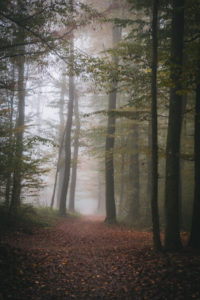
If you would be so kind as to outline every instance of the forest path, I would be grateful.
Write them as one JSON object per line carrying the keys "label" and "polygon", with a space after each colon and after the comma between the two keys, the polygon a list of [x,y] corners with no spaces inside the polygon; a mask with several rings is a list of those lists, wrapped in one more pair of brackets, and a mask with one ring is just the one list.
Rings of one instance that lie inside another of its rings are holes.
{"label": "forest path", "polygon": [[0,280],[1,288],[0,299],[18,299],[22,300],[31,299],[92,299],[132,299],[136,300],[149,299],[153,300],[172,299],[200,299],[199,289],[200,257],[190,253],[157,254],[151,249],[151,234],[146,232],[138,232],[115,226],[108,226],[103,223],[103,219],[87,216],[79,219],[64,219],[58,222],[55,227],[48,229],[37,229],[31,235],[20,232],[12,236],[5,236],[0,245],[1,255],[4,259],[3,270]]}

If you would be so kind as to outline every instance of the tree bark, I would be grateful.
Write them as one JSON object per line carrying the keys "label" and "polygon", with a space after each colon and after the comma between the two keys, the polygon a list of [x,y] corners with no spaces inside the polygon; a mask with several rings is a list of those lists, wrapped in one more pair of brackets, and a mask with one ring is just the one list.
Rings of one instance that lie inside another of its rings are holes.
{"label": "tree bark", "polygon": [[129,180],[128,199],[129,207],[128,220],[131,222],[136,222],[139,220],[140,216],[140,212],[139,193],[139,156],[138,137],[139,139],[138,132],[138,124],[134,124],[131,125],[130,144],[130,149],[131,153],[130,155],[129,176]]}
{"label": "tree bark", "polygon": [[192,248],[200,249],[200,240],[199,236],[200,230],[200,85],[198,82],[196,92],[196,97],[195,118],[195,126],[194,143],[194,147],[195,167],[194,171],[195,173],[195,177],[194,196],[193,210],[192,223],[191,232],[189,242],[189,246],[194,247]]}
{"label": "tree bark", "polygon": [[77,95],[74,100],[74,108],[75,124],[76,128],[75,128],[74,147],[73,157],[72,168],[71,182],[70,186],[69,201],[69,210],[72,212],[76,211],[75,210],[75,192],[76,188],[77,170],[78,159],[79,145],[80,127],[80,123],[79,108]]}
{"label": "tree bark", "polygon": [[160,229],[159,219],[158,202],[158,136],[157,113],[157,76],[158,54],[158,12],[159,0],[153,0],[153,10],[152,33],[152,73],[152,82],[151,86],[152,100],[151,115],[152,113],[152,174],[151,197],[151,206],[152,214],[153,236],[154,248],[157,250],[161,250]]}
{"label": "tree bark", "polygon": [[60,152],[58,168],[58,180],[57,199],[57,206],[59,209],[60,202],[59,204],[61,193],[63,180],[64,174],[64,167],[63,163],[64,159],[64,149],[63,136],[63,132],[65,131],[64,127],[65,127],[64,113],[65,101],[65,97],[67,89],[66,84],[66,76],[64,75],[64,71],[63,69],[62,79],[61,92],[59,104],[59,117],[60,121],[59,138],[59,147],[62,148],[58,151]]}
{"label": "tree bark", "polygon": [[[14,163],[13,186],[11,201],[10,207],[10,211],[14,211],[20,206],[21,202],[20,195],[21,197],[21,184],[23,168],[22,163],[23,165],[23,140],[25,120],[25,75],[24,77],[25,71],[25,58],[23,55],[18,58],[18,63],[17,67],[18,73],[18,115],[16,125],[16,141],[15,148]],[[21,29],[19,33],[21,41],[24,41],[24,33]],[[22,53],[24,52],[24,48],[22,45]]]}
{"label": "tree bark", "polygon": [[[14,94],[14,89],[10,97],[10,103],[9,108],[10,112],[9,123],[10,121],[9,134],[9,147],[8,152],[9,150],[8,157],[8,163],[6,175],[6,181],[5,200],[5,205],[8,210],[10,205],[10,200],[12,184],[13,163],[13,148],[14,144],[13,129],[13,118]],[[15,80],[15,72],[14,67],[13,65],[12,77],[13,83]],[[9,95],[8,96],[9,98]]]}
{"label": "tree bark", "polygon": [[54,205],[55,199],[56,190],[57,186],[57,182],[59,182],[58,185],[58,194],[57,207],[59,207],[60,193],[60,189],[59,189],[63,180],[63,166],[61,162],[64,149],[64,143],[65,129],[63,128],[64,126],[64,113],[63,115],[64,109],[64,98],[66,91],[66,79],[64,73],[62,75],[61,94],[60,93],[59,110],[60,124],[59,133],[59,151],[58,160],[57,164],[55,177],[53,191],[51,200],[51,204],[50,206],[52,210]]}
{"label": "tree bark", "polygon": [[121,161],[120,176],[121,177],[120,182],[120,189],[119,204],[119,215],[122,215],[123,213],[123,207],[124,191],[124,175],[125,159],[125,155],[124,151],[121,155]]}
{"label": "tree bark", "polygon": [[[73,116],[74,96],[74,46],[73,33],[72,36],[70,46],[70,54],[69,75],[69,94],[68,109],[66,126],[65,139],[65,150],[64,169],[64,173],[62,186],[60,198],[59,213],[62,215],[66,215],[66,204],[68,189],[70,176],[71,156],[71,138],[72,120]],[[73,20],[73,0],[70,0],[70,2],[72,18]]]}
{"label": "tree bark", "polygon": [[[152,221],[151,205],[152,187],[152,156],[150,152],[148,155],[147,153],[147,178],[146,193],[144,219],[144,224],[148,224],[150,225]],[[150,120],[148,124],[148,140],[147,144],[148,150],[149,148],[152,153],[152,120]],[[157,114],[156,115],[157,117]]]}
{"label": "tree bark", "polygon": [[[114,173],[114,150],[115,136],[114,138],[115,132],[115,116],[111,113],[108,117],[107,134],[106,138],[105,157],[105,190],[106,212],[106,217],[105,222],[110,223],[116,223],[116,206],[115,202]],[[112,90],[109,96],[109,104],[108,108],[109,112],[113,112],[116,108],[117,86],[117,80],[113,78]],[[121,39],[121,28],[115,25],[113,27],[113,43],[116,47],[116,43]],[[113,56],[113,61],[116,65],[118,62],[118,58]]]}
{"label": "tree bark", "polygon": [[165,240],[165,248],[169,250],[177,250],[181,248],[180,229],[180,223],[179,210],[180,204],[179,190],[180,168],[180,142],[182,118],[182,96],[177,92],[181,90],[181,76],[183,56],[184,19],[184,0],[173,0],[172,3],[173,12],[172,21],[172,31],[171,54],[171,79],[174,86],[170,88],[170,100],[169,113],[168,128],[166,152],[166,172],[165,195],[165,211],[166,217]]}

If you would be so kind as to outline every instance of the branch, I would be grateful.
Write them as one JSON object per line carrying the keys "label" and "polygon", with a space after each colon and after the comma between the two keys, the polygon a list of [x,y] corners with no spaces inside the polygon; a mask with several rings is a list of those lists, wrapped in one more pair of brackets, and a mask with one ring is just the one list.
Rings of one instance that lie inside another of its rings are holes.
{"label": "branch", "polygon": [[0,57],[0,61],[7,58],[17,57],[30,55],[43,54],[47,52],[45,51],[40,51],[38,52],[30,52],[18,54],[20,53],[17,54],[14,54],[6,55],[2,57]]}
{"label": "branch", "polygon": [[44,38],[37,33],[35,32],[31,29],[26,26],[25,26],[18,21],[9,16],[8,16],[2,12],[0,12],[1,17],[2,16],[8,20],[16,24],[20,27],[24,29],[28,32],[32,34],[32,35],[36,37],[44,44],[58,57],[67,64],[68,64],[68,63],[63,56],[60,55],[45,39],[46,38]]}

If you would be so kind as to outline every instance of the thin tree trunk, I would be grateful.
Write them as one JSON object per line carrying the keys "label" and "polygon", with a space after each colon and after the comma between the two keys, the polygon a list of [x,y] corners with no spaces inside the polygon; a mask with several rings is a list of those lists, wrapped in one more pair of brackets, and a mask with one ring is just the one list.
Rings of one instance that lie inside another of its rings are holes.
{"label": "thin tree trunk", "polygon": [[153,10],[152,33],[153,53],[152,58],[152,83],[151,87],[152,97],[152,106],[151,110],[152,116],[152,173],[151,206],[152,214],[153,236],[154,248],[157,250],[161,250],[160,229],[159,221],[158,200],[158,139],[157,116],[157,75],[158,53],[158,11],[159,1],[155,0],[153,2]]}
{"label": "thin tree trunk", "polygon": [[[110,113],[108,117],[107,134],[106,138],[105,157],[105,190],[106,212],[106,217],[105,222],[110,223],[116,223],[116,210],[114,186],[114,150],[115,136],[114,138],[115,130],[115,117],[113,112],[116,108],[117,86],[117,80],[113,80],[112,91],[109,96],[109,106],[108,108]],[[113,43],[116,47],[116,43],[121,39],[121,28],[115,25],[113,27]],[[116,65],[118,62],[118,58],[113,56],[113,61]]]}
{"label": "thin tree trunk", "polygon": [[97,213],[102,214],[106,213],[105,212],[105,207],[104,194],[105,196],[104,186],[101,174],[102,173],[98,172],[98,202]]}
{"label": "thin tree trunk", "polygon": [[[72,37],[70,47],[70,57],[69,74],[70,72],[69,79],[69,93],[68,110],[66,126],[65,145],[65,153],[64,170],[64,174],[62,188],[61,192],[60,201],[59,211],[61,215],[66,215],[66,204],[68,189],[70,176],[71,154],[71,138],[72,120],[73,116],[74,96],[74,44],[73,35]],[[73,20],[73,0],[70,0],[70,2],[72,18]]]}
{"label": "thin tree trunk", "polygon": [[200,240],[199,236],[200,230],[200,84],[197,84],[196,94],[196,98],[195,119],[195,127],[194,142],[194,146],[195,168],[195,178],[194,197],[193,210],[192,223],[191,232],[189,242],[189,246],[194,247],[192,248],[200,249]]}
{"label": "thin tree trunk", "polygon": [[[63,72],[62,78],[61,91],[59,105],[59,115],[60,119],[59,138],[59,152],[57,165],[56,170],[55,178],[54,183],[53,192],[51,200],[51,204],[50,206],[52,210],[54,205],[55,200],[55,196],[57,185],[58,180],[59,182],[59,188],[60,186],[60,181],[62,184],[63,176],[62,177],[61,175],[61,171],[63,170],[63,166],[61,162],[64,145],[64,143],[65,129],[63,128],[64,124],[64,113],[63,115],[64,109],[64,98],[66,91],[66,79],[64,74]],[[58,198],[59,200],[60,193],[58,190]],[[59,208],[59,201],[57,201],[58,206]],[[59,180],[58,178],[59,175]],[[63,171],[62,174],[63,175]]]}
{"label": "thin tree trunk", "polygon": [[123,214],[122,213],[123,202],[124,196],[124,173],[125,157],[125,153],[122,153],[121,156],[121,163],[120,178],[121,176],[120,185],[120,190],[119,205],[119,215]]}
{"label": "thin tree trunk", "polygon": [[[10,124],[9,133],[9,148],[7,172],[6,184],[5,197],[5,205],[8,210],[10,203],[10,196],[12,184],[12,180],[13,164],[13,143],[14,145],[13,136],[13,111],[14,89],[13,91],[10,100],[10,106],[9,108],[10,112],[10,116],[9,120]],[[13,68],[13,72],[12,77],[13,83],[15,80],[15,76],[14,65]]]}
{"label": "thin tree trunk", "polygon": [[78,157],[79,145],[80,127],[79,107],[78,103],[78,99],[79,98],[75,97],[74,104],[74,109],[75,123],[76,127],[75,129],[74,148],[73,159],[72,168],[71,183],[70,187],[69,202],[69,210],[72,212],[76,211],[75,210],[75,193],[76,187],[77,171]]}
{"label": "thin tree trunk", "polygon": [[180,206],[179,201],[180,201],[179,192],[180,168],[180,143],[181,135],[182,113],[182,96],[177,93],[181,88],[181,74],[183,55],[184,20],[184,0],[173,0],[172,5],[173,10],[172,25],[172,33],[171,56],[171,78],[174,85],[170,90],[170,101],[169,114],[168,129],[166,153],[166,173],[165,196],[165,210],[166,218],[165,241],[165,248],[169,250],[177,250],[181,248],[180,229],[180,214],[179,210]]}
{"label": "thin tree trunk", "polygon": [[64,174],[64,166],[62,162],[63,160],[64,162],[64,144],[62,140],[63,136],[64,129],[65,125],[64,115],[65,97],[67,88],[66,85],[66,78],[65,73],[64,75],[65,70],[63,70],[62,79],[61,92],[59,104],[59,117],[60,121],[59,136],[59,146],[61,149],[59,160],[60,162],[58,166],[58,180],[57,199],[57,206],[59,209],[60,202],[59,204],[61,193],[63,180]]}
{"label": "thin tree trunk", "polygon": [[[144,220],[144,224],[150,224],[151,220],[152,222],[151,205],[152,187],[152,157],[150,153],[148,154],[147,155],[147,183],[146,190],[145,205]],[[152,153],[152,121],[150,120],[148,124],[148,141],[147,146],[149,150],[150,148]]]}
{"label": "thin tree trunk", "polygon": [[[11,200],[10,211],[14,211],[20,206],[21,202],[20,195],[21,197],[21,190],[22,172],[23,172],[22,168],[23,158],[23,137],[24,133],[25,111],[25,82],[24,77],[25,61],[25,57],[21,55],[18,59],[18,67],[17,65],[18,73],[18,115],[16,125],[16,142],[15,149],[14,164],[13,185],[12,196]],[[24,33],[20,32],[22,42],[24,39]],[[24,46],[22,50],[23,52],[24,50]]]}
{"label": "thin tree trunk", "polygon": [[62,187],[60,201],[59,211],[61,215],[65,215],[66,213],[66,205],[67,195],[69,183],[70,174],[71,156],[71,136],[72,120],[73,112],[74,92],[74,77],[70,75],[69,80],[69,94],[68,111],[67,122],[65,140],[65,151],[64,170],[63,182]]}
{"label": "thin tree trunk", "polygon": [[133,123],[131,126],[130,143],[130,148],[131,152],[130,156],[129,175],[129,186],[128,197],[129,209],[128,218],[130,222],[136,222],[139,220],[140,216],[140,212],[139,193],[139,156],[138,137],[139,139],[138,132],[138,124]]}

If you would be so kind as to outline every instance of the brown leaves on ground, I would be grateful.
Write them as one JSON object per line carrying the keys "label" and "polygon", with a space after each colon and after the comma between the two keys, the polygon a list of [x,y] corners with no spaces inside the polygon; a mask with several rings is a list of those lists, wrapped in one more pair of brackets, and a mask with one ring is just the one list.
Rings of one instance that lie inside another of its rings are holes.
{"label": "brown leaves on ground", "polygon": [[153,300],[200,299],[200,257],[189,250],[177,253],[157,253],[152,250],[151,234],[146,232],[138,232],[120,228],[116,226],[107,226],[101,221],[83,218],[78,220],[67,219],[59,222],[54,229],[36,229],[32,235],[20,232],[4,236],[0,244],[0,265],[1,269],[0,286],[0,299],[18,299],[23,300],[30,299],[89,299],[132,299],[137,300],[148,299]]}

